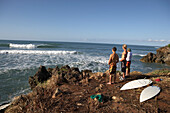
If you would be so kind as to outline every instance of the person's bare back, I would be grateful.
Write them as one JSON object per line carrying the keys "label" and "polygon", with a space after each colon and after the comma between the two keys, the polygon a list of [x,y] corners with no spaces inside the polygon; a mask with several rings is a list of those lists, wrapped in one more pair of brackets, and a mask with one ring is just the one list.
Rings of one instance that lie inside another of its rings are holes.
{"label": "person's bare back", "polygon": [[115,65],[119,62],[119,58],[117,54],[116,53],[117,48],[115,47],[113,47],[112,50],[113,53],[111,54],[108,62],[109,66],[109,75],[110,75],[109,79],[109,83],[107,84],[112,84],[112,79],[112,75],[114,75],[114,82],[113,83],[115,83],[116,77],[116,70],[117,66]]}
{"label": "person's bare back", "polygon": [[117,64],[119,62],[119,58],[117,54],[115,53],[114,53],[110,55],[109,64],[110,65],[116,66],[116,62]]}

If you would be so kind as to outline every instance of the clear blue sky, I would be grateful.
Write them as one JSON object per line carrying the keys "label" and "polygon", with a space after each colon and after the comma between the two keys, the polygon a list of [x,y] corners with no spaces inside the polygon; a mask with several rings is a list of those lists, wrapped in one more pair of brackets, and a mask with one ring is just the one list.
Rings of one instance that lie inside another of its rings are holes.
{"label": "clear blue sky", "polygon": [[57,41],[95,42],[112,43],[124,43],[131,44],[154,45],[165,45],[170,43],[170,0],[0,0],[0,39],[15,40],[34,40]]}

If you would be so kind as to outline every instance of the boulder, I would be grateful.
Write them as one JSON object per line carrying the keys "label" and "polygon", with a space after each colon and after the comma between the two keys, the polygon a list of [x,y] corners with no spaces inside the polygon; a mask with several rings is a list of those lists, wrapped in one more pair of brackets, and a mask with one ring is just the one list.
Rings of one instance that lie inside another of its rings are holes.
{"label": "boulder", "polygon": [[67,65],[66,65],[62,67],[61,67],[60,71],[64,72],[68,72],[70,69],[71,68]]}
{"label": "boulder", "polygon": [[81,71],[83,78],[90,77],[91,73],[92,75],[92,70],[83,70]]}
{"label": "boulder", "polygon": [[[43,83],[43,82],[48,80],[51,76],[52,77],[52,81],[51,81],[53,84],[60,85],[64,83],[68,83],[75,84],[79,83],[81,81],[82,84],[88,84],[89,80],[89,77],[92,72],[91,70],[83,70],[81,73],[79,69],[80,68],[74,67],[71,68],[67,65],[65,65],[60,68],[57,66],[54,68],[48,68],[48,70],[45,70],[47,69],[43,66],[40,66],[40,67],[34,76],[30,76],[29,78],[29,82],[31,89],[34,89],[39,83]],[[84,81],[81,80],[85,79],[84,80]]]}
{"label": "boulder", "polygon": [[38,70],[34,76],[32,77],[31,75],[29,78],[29,82],[31,89],[35,88],[39,83],[42,83],[51,77],[50,73],[46,70],[45,66],[40,66]]}
{"label": "boulder", "polygon": [[79,68],[75,67],[73,67],[72,66],[71,71],[74,72],[80,73]]}
{"label": "boulder", "polygon": [[170,53],[170,47],[168,46],[164,46],[166,47],[162,47],[156,50],[157,54],[155,55],[160,58],[163,57],[167,57]]}
{"label": "boulder", "polygon": [[170,47],[168,46],[164,46],[166,47],[162,47],[156,50],[157,53],[156,54],[152,53],[149,53],[141,59],[139,60],[143,62],[155,63],[159,63],[164,64],[165,63],[169,65],[170,65]]}
{"label": "boulder", "polygon": [[164,60],[165,63],[169,65],[170,65],[170,54],[168,54],[168,55]]}
{"label": "boulder", "polygon": [[37,86],[38,82],[37,84],[38,80],[36,83],[36,80],[33,78],[35,77],[30,76],[29,79],[30,88],[33,89]]}
{"label": "boulder", "polygon": [[162,63],[163,64],[164,63],[163,59],[159,58],[156,58],[155,63]]}
{"label": "boulder", "polygon": [[60,74],[59,71],[60,70],[57,65],[52,71],[51,74],[52,72],[52,76],[56,76],[56,75]]}
{"label": "boulder", "polygon": [[145,62],[149,62],[150,63],[155,62],[156,58],[156,54],[149,52],[151,53],[149,53],[141,59],[140,60],[140,61]]}

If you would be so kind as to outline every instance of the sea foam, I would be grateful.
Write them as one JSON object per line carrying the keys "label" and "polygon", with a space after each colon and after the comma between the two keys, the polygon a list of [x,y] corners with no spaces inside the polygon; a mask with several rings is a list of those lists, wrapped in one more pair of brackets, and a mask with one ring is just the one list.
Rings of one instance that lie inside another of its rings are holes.
{"label": "sea foam", "polygon": [[141,56],[142,57],[147,55],[145,54],[131,54],[134,56]]}
{"label": "sea foam", "polygon": [[3,54],[74,54],[78,52],[75,51],[47,51],[33,50],[0,50],[0,53]]}

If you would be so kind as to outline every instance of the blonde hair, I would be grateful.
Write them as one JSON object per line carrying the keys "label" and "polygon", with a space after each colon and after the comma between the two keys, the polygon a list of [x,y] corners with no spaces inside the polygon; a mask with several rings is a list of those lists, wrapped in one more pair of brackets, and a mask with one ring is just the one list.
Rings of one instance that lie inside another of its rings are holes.
{"label": "blonde hair", "polygon": [[123,44],[123,48],[127,49],[127,45],[125,44]]}

